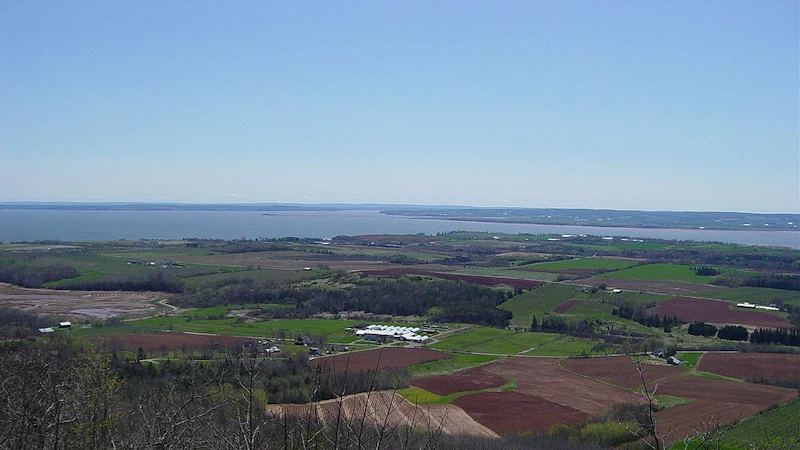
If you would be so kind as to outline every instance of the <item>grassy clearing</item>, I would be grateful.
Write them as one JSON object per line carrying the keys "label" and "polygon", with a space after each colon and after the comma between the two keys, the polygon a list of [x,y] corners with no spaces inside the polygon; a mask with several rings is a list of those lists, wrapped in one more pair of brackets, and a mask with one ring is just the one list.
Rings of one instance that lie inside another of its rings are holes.
{"label": "grassy clearing", "polygon": [[750,287],[739,287],[722,290],[712,290],[693,294],[693,296],[737,302],[748,302],[763,305],[767,305],[781,299],[785,303],[800,306],[800,292],[768,288]]}
{"label": "grassy clearing", "polygon": [[669,280],[699,283],[708,283],[714,279],[714,277],[702,277],[697,275],[691,270],[689,266],[673,264],[648,264],[644,265],[598,275],[599,278],[620,279],[653,280]]}
{"label": "grassy clearing", "polygon": [[453,358],[443,360],[433,361],[415,365],[409,367],[409,369],[414,376],[423,376],[441,374],[445,374],[475,366],[493,361],[499,358],[499,356],[467,354],[454,354]]}
{"label": "grassy clearing", "polygon": [[569,336],[559,335],[558,339],[545,343],[540,347],[538,347],[531,351],[526,353],[526,355],[537,356],[578,356],[584,354],[589,355],[594,353],[592,349],[596,342],[588,339]]}
{"label": "grassy clearing", "polygon": [[695,368],[698,364],[704,353],[700,352],[679,352],[674,356],[685,363],[681,367],[691,368]]}
{"label": "grassy clearing", "polygon": [[629,268],[638,265],[637,261],[607,259],[587,258],[559,261],[537,263],[520,267],[520,270],[528,270],[532,271],[541,270],[549,270],[564,271],[577,268],[584,269],[613,270],[617,270]]}
{"label": "grassy clearing", "polygon": [[690,403],[694,399],[681,397],[665,395],[655,395],[658,405],[664,408],[668,408],[674,406],[682,404]]}
{"label": "grassy clearing", "polygon": [[513,334],[512,331],[493,328],[479,327],[462,333],[450,336],[441,341],[431,345],[428,347],[440,350],[460,350],[473,345],[487,342]]}
{"label": "grassy clearing", "polygon": [[412,403],[420,405],[425,404],[438,404],[443,403],[443,396],[438,395],[417,387],[412,386],[404,389],[400,389],[396,392]]}

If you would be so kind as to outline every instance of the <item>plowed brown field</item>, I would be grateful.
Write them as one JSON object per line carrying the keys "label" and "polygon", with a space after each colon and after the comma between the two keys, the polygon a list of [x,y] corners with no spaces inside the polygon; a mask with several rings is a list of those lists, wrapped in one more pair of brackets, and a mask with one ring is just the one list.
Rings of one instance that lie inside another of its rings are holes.
{"label": "plowed brown field", "polygon": [[216,344],[220,347],[240,346],[249,339],[230,336],[213,336],[174,332],[163,332],[161,333],[139,333],[102,336],[94,339],[106,342],[111,346],[117,349],[135,351],[140,347],[147,352],[156,351],[175,350],[184,348],[195,349],[206,347],[212,344]]}
{"label": "plowed brown field", "polygon": [[[740,419],[748,417],[771,406],[785,402],[797,396],[796,390],[731,381],[710,379],[689,375],[687,370],[673,367],[642,364],[649,389],[659,394],[692,399],[690,403],[682,404],[657,412],[660,433],[666,435],[670,443],[693,435],[704,426],[714,423],[719,424],[728,424]],[[632,388],[641,386],[641,380],[634,364],[626,357],[613,357],[581,360],[564,360],[562,365],[583,375],[621,386]]]}
{"label": "plowed brown field", "polygon": [[[580,374],[626,388],[632,388],[641,386],[641,379],[636,366],[628,356],[617,356],[614,357],[562,360],[561,365],[570,370]],[[670,366],[642,363],[642,369],[648,383],[653,383],[667,377],[686,373],[686,369]]]}
{"label": "plowed brown field", "polygon": [[574,299],[565,302],[553,309],[554,314],[555,313],[564,313],[576,305],[580,302],[580,300]]}
{"label": "plowed brown field", "polygon": [[669,441],[673,442],[694,435],[701,426],[711,423],[727,424],[750,416],[771,406],[783,403],[797,397],[797,390],[739,382],[709,379],[692,376],[676,376],[660,380],[657,393],[694,399],[693,402],[666,409],[657,413],[661,433],[669,433]]}
{"label": "plowed brown field", "polygon": [[379,349],[349,353],[315,360],[313,364],[322,367],[328,368],[336,372],[354,372],[403,367],[430,361],[452,358],[452,355],[427,348],[406,348],[387,347]]}
{"label": "plowed brown field", "polygon": [[706,353],[702,357],[698,366],[699,370],[711,372],[735,378],[765,378],[782,380],[787,379],[800,379],[800,354],[739,353]]}
{"label": "plowed brown field", "polygon": [[618,403],[643,401],[641,396],[579,375],[571,372],[559,366],[559,360],[551,358],[511,358],[482,366],[485,371],[515,380],[517,384],[516,392],[522,394],[541,398],[560,405],[569,407],[591,415],[599,414],[612,405]]}
{"label": "plowed brown field", "polygon": [[455,400],[454,404],[461,408],[479,423],[501,435],[517,434],[525,432],[532,432],[543,433],[555,424],[562,423],[576,424],[587,414],[572,408],[534,396],[509,391],[507,392],[489,392],[466,395]]}
{"label": "plowed brown field", "polygon": [[435,394],[443,396],[459,392],[479,390],[502,387],[507,382],[504,378],[496,374],[490,373],[479,367],[456,372],[450,375],[444,375],[430,376],[413,379],[411,384],[426,390]]}
{"label": "plowed brown field", "polygon": [[733,324],[777,328],[791,328],[791,323],[781,316],[765,312],[757,312],[753,310],[739,309],[730,309],[735,307],[733,303],[717,300],[682,297],[676,297],[661,302],[646,311],[659,316],[675,317],[685,321],[701,321],[718,324]]}

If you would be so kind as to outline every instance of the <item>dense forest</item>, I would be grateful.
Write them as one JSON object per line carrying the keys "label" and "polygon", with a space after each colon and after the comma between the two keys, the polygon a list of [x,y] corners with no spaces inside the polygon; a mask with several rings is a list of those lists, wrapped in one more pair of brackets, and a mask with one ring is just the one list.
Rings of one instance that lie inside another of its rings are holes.
{"label": "dense forest", "polygon": [[291,309],[265,309],[258,312],[262,318],[307,318],[320,313],[334,314],[347,311],[360,311],[376,314],[402,316],[428,316],[432,322],[456,322],[505,327],[511,319],[511,313],[495,308],[513,295],[510,291],[493,289],[459,281],[434,281],[411,277],[405,277],[400,279],[366,278],[355,280],[350,288],[332,289],[309,286],[287,287],[232,278],[202,289],[177,295],[170,300],[172,304],[182,307],[205,307],[218,305],[267,303],[293,305]]}

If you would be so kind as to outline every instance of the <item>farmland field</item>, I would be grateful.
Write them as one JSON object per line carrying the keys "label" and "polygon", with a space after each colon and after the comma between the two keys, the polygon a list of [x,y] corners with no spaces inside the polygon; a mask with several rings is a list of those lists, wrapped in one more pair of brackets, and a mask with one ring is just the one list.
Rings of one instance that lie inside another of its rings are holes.
{"label": "farmland field", "polygon": [[800,415],[800,399],[796,399],[774,409],[762,413],[741,421],[734,427],[724,432],[721,439],[722,444],[738,448],[767,448],[771,445],[777,448],[789,448],[792,443],[800,441],[800,427],[798,427],[798,419]]}
{"label": "farmland field", "polygon": [[622,279],[649,280],[668,280],[681,281],[695,283],[707,283],[714,279],[714,277],[705,277],[696,275],[690,267],[683,265],[654,263],[656,264],[648,264],[617,271],[605,273],[597,276],[599,278]]}
{"label": "farmland field", "polygon": [[499,358],[498,356],[488,355],[471,354],[455,353],[452,358],[417,364],[409,367],[414,376],[423,376],[449,373],[458,370],[475,366],[493,361]]}
{"label": "farmland field", "polygon": [[743,379],[764,378],[778,380],[791,379],[800,381],[800,354],[750,353],[721,353],[709,352],[704,355],[700,361],[697,369],[730,377]]}
{"label": "farmland field", "polygon": [[683,295],[692,295],[698,292],[705,292],[713,290],[717,290],[721,291],[729,288],[706,284],[669,280],[648,280],[626,279],[615,279],[595,277],[582,279],[571,281],[566,281],[563,283],[585,286],[596,286],[606,285],[609,289],[613,288],[617,288],[629,291],[637,291],[658,294]]}
{"label": "farmland field", "polygon": [[313,364],[320,367],[324,367],[336,372],[355,372],[404,367],[427,362],[452,358],[452,355],[427,348],[407,348],[388,347],[379,349],[355,352],[317,359]]}
{"label": "farmland field", "polygon": [[737,302],[747,302],[755,304],[766,305],[779,300],[791,305],[800,306],[800,292],[787,290],[753,287],[740,287],[722,290],[718,289],[695,293],[694,296]]}
{"label": "farmland field", "polygon": [[511,326],[524,327],[530,326],[533,315],[541,315],[547,313],[557,313],[556,309],[567,301],[574,300],[580,300],[580,302],[563,313],[567,314],[595,314],[610,313],[614,306],[609,302],[624,300],[631,303],[649,305],[669,298],[662,295],[627,291],[615,295],[609,291],[598,291],[594,293],[585,288],[571,284],[549,283],[540,287],[513,297],[500,305],[499,308],[511,311],[513,315]]}
{"label": "farmland field", "polygon": [[165,332],[161,333],[148,333],[116,334],[97,337],[92,339],[103,341],[121,350],[135,351],[140,348],[147,352],[184,349],[199,349],[207,347],[211,344],[218,344],[221,348],[232,347],[241,348],[242,344],[249,339],[231,336],[212,336],[191,334],[176,332]]}
{"label": "farmland field", "polygon": [[562,335],[555,333],[531,332],[518,332],[488,328],[478,328],[447,338],[428,347],[448,351],[485,353],[490,354],[515,355],[521,353],[528,355],[545,356],[568,356],[591,352],[595,342],[588,339]]}
{"label": "farmland field", "polygon": [[598,270],[617,270],[629,268],[638,264],[638,261],[615,259],[584,258],[578,259],[537,263],[518,267],[517,270],[554,272],[561,273],[583,273],[587,271]]}
{"label": "farmland field", "polygon": [[334,425],[339,418],[356,421],[363,423],[366,429],[379,430],[386,427],[408,427],[416,431],[435,433],[439,430],[445,434],[491,436],[498,436],[492,431],[478,423],[458,407],[450,404],[444,405],[413,405],[399,394],[389,391],[383,391],[367,394],[349,395],[340,400],[336,399],[319,402],[312,405],[267,405],[267,413],[281,419],[284,415],[294,417],[309,417],[313,420]]}
{"label": "farmland field", "polygon": [[458,398],[452,403],[462,409],[476,421],[500,435],[512,435],[527,432],[545,433],[552,426],[559,423],[575,424],[588,415],[582,411],[536,396],[525,395],[518,392],[509,391],[507,392],[485,392],[466,395]]}
{"label": "farmland field", "polygon": [[696,321],[703,321],[718,324],[734,324],[776,328],[791,327],[791,323],[780,315],[764,312],[757,312],[753,310],[737,309],[729,302],[717,300],[682,297],[676,297],[657,304],[654,308],[649,309],[648,312],[659,316],[676,317],[687,322]]}
{"label": "farmland field", "polygon": [[123,327],[133,330],[148,330],[155,331],[168,330],[226,335],[260,337],[271,336],[275,337],[279,330],[284,330],[288,338],[300,334],[322,334],[327,336],[329,342],[339,342],[346,343],[356,341],[357,337],[343,329],[354,326],[357,322],[352,320],[298,319],[273,320],[241,323],[235,318],[209,319],[194,319],[190,317],[159,317],[134,321],[124,323]]}
{"label": "farmland field", "polygon": [[[663,395],[693,399],[691,402],[677,405],[658,412],[659,424],[662,430],[669,430],[669,441],[681,440],[693,435],[698,424],[716,420],[721,424],[728,424],[778,404],[783,403],[797,397],[796,390],[702,377],[686,376],[688,371],[676,367],[643,365],[651,389],[657,383],[659,395]],[[641,385],[641,380],[635,366],[628,358],[621,357],[581,360],[572,360],[562,361],[562,365],[586,376],[621,386],[633,388]]]}
{"label": "farmland field", "polygon": [[475,368],[459,371],[449,375],[442,375],[417,378],[413,379],[411,383],[412,385],[423,389],[438,395],[444,396],[460,392],[471,391],[502,387],[507,382],[504,378],[496,374],[490,373],[479,367]]}

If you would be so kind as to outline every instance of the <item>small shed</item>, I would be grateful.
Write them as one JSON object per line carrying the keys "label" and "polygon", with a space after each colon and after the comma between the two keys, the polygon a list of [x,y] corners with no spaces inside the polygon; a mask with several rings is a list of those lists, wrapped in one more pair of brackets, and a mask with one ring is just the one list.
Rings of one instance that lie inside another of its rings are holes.
{"label": "small shed", "polygon": [[71,322],[67,321],[62,321],[60,322],[59,323],[59,328],[71,328],[72,326]]}
{"label": "small shed", "polygon": [[667,358],[667,363],[673,365],[679,365],[683,364],[683,361],[682,361],[677,358],[673,356],[671,356]]}

